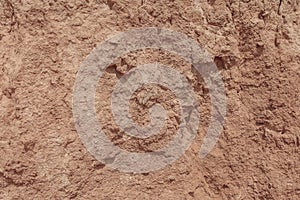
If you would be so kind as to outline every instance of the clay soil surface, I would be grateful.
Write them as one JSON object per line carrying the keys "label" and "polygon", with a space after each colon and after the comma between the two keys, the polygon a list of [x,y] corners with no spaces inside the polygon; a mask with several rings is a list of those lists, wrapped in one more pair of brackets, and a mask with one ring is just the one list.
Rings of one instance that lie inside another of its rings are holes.
{"label": "clay soil surface", "polygon": [[[118,199],[152,199],[156,200],[225,199],[240,200],[245,199],[300,199],[300,13],[300,0],[171,0],[41,0],[0,0],[0,199],[6,200],[37,199]],[[149,85],[136,91],[131,100],[130,111],[135,121],[140,125],[149,123],[149,108],[156,102],[161,103],[167,111],[169,117],[164,127],[157,136],[144,139],[133,138],[120,131],[113,119],[110,107],[110,95],[116,82],[131,69],[142,64],[157,62],[171,66],[185,76],[195,91],[200,107],[201,121],[197,136],[188,150],[175,162],[161,170],[142,174],[123,173],[113,169],[95,159],[84,146],[75,128],[72,111],[73,86],[79,67],[95,46],[118,33],[134,28],[159,27],[183,33],[197,42],[211,54],[219,70],[225,85],[227,100],[227,114],[222,134],[212,152],[203,159],[199,158],[198,153],[209,123],[211,106],[208,91],[201,78],[196,76],[188,63],[178,56],[159,50],[149,50],[133,52],[117,59],[107,70],[99,82],[96,98],[98,120],[106,134],[116,146],[134,152],[146,152],[161,148],[168,143],[178,128],[178,103],[174,95],[170,90],[154,85]]]}

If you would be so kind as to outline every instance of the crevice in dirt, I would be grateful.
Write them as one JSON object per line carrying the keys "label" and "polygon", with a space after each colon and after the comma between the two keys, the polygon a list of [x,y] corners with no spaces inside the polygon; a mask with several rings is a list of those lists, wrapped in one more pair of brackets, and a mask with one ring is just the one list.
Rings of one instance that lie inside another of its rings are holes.
{"label": "crevice in dirt", "polygon": [[114,6],[116,2],[115,2],[112,0],[107,0],[106,3],[110,9],[111,10],[113,10],[113,6]]}
{"label": "crevice in dirt", "polygon": [[279,15],[280,15],[280,11],[283,1],[284,0],[279,0],[278,8],[277,13]]}

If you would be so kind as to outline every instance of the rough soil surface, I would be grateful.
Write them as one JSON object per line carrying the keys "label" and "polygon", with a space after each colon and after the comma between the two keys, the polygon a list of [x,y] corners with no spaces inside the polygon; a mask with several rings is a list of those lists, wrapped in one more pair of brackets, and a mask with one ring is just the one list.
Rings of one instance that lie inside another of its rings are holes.
{"label": "rough soil surface", "polygon": [[[0,199],[168,199],[172,200],[195,199],[300,199],[300,34],[300,0],[241,0],[237,1],[229,0],[175,0],[171,1],[143,0],[42,0],[0,0]],[[108,137],[117,145],[130,151],[150,151],[161,147],[168,142],[178,127],[178,103],[170,90],[155,85],[145,87],[136,92],[131,101],[131,112],[138,124],[145,124],[149,121],[148,108],[155,102],[160,102],[168,111],[168,119],[164,128],[160,134],[145,140],[135,139],[124,135],[113,121],[109,107],[110,94],[116,81],[130,69],[149,62],[158,62],[170,65],[185,75],[197,94],[199,100],[201,115],[201,124],[196,140],[181,158],[171,165],[160,171],[142,174],[125,174],[112,169],[96,160],[86,149],[80,140],[75,128],[72,116],[72,94],[75,77],[81,63],[96,45],[119,32],[132,28],[149,26],[162,27],[181,32],[192,38],[213,55],[225,83],[227,96],[227,113],[225,129],[211,154],[204,159],[199,159],[198,152],[210,118],[210,100],[205,85],[184,60],[168,53],[158,51],[134,52],[119,59],[109,67],[99,83],[97,99],[98,117]]]}

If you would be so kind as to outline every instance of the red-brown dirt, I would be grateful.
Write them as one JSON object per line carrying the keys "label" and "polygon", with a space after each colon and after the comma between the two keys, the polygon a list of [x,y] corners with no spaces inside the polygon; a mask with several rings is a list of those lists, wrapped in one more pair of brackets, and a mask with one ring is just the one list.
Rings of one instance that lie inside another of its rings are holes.
{"label": "red-brown dirt", "polygon": [[[0,199],[172,199],[300,199],[300,55],[300,0],[279,0],[273,1],[251,0],[195,0],[106,0],[0,0]],[[177,119],[175,97],[169,90],[155,86],[143,88],[135,93],[131,103],[131,112],[137,122],[142,124],[148,120],[147,109],[154,101],[162,102],[169,111],[169,119],[165,128],[159,136],[145,140],[129,138],[119,131],[112,118],[108,100],[113,86],[120,77],[130,69],[144,63],[155,62],[169,64],[186,76],[196,92],[200,104],[201,124],[195,141],[180,159],[160,171],[141,174],[130,174],[117,171],[96,160],[86,149],[79,138],[75,128],[72,113],[72,101],[74,80],[80,65],[96,45],[119,32],[140,27],[160,27],[183,33],[196,41],[211,54],[220,71],[226,88],[227,102],[227,114],[223,131],[213,151],[203,160],[197,155],[208,125],[210,107],[209,98],[201,79],[194,75],[184,60],[168,53],[159,51],[134,52],[121,58],[108,68],[104,76],[99,82],[97,97],[97,112],[99,120],[105,127],[106,135],[117,145],[131,151],[147,151],[162,147],[169,140],[177,126]],[[140,103],[150,91],[152,95],[145,107]],[[170,107],[172,101],[175,107]]]}

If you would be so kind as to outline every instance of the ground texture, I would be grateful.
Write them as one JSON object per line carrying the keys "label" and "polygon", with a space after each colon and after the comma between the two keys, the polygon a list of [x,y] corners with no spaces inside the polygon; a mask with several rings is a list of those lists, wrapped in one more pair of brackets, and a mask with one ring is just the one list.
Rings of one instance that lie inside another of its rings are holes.
{"label": "ground texture", "polygon": [[[0,0],[0,199],[171,199],[300,199],[300,33],[300,0],[241,0],[237,1],[229,0],[174,0],[170,1],[142,0],[42,0]],[[168,111],[169,117],[165,127],[160,135],[144,140],[129,138],[122,133],[112,119],[109,103],[110,94],[116,81],[130,69],[144,63],[155,62],[171,65],[185,75],[197,94],[200,103],[201,119],[201,126],[196,140],[181,158],[171,165],[160,171],[142,174],[128,174],[119,172],[96,160],[84,147],[76,131],[72,116],[72,96],[75,77],[81,63],[96,45],[119,32],[138,27],[161,27],[184,33],[196,41],[211,54],[222,75],[226,88],[228,110],[224,130],[211,154],[204,159],[198,158],[198,152],[209,121],[210,101],[204,84],[192,71],[190,66],[183,60],[166,52],[154,51],[134,52],[119,59],[109,67],[99,83],[97,99],[98,117],[108,137],[117,145],[130,151],[149,151],[159,148],[169,141],[177,127],[177,105],[174,95],[168,90],[155,85],[142,88],[132,97],[131,111],[137,123],[144,124],[149,120],[147,110],[155,102],[161,102]]]}

